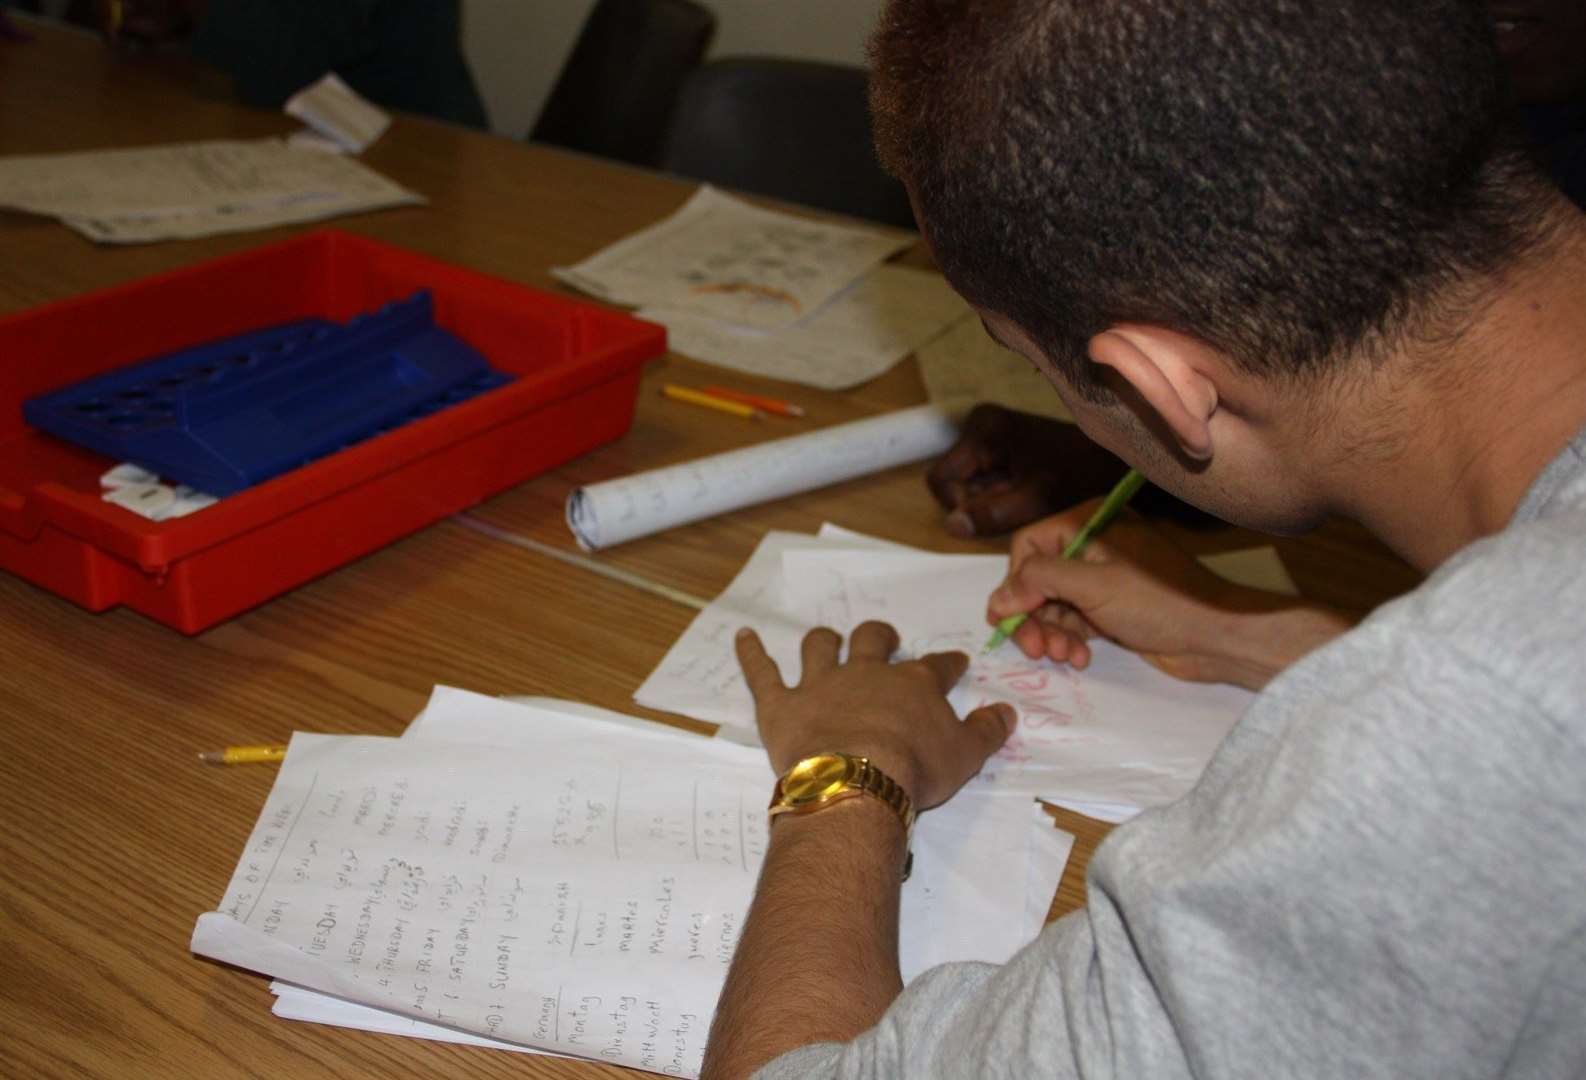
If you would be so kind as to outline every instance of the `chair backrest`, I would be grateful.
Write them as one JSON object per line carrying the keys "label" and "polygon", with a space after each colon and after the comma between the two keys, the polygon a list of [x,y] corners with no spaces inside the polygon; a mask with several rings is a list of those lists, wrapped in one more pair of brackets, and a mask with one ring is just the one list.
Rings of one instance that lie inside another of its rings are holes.
{"label": "chair backrest", "polygon": [[661,160],[664,169],[708,182],[910,228],[915,225],[904,187],[881,169],[872,142],[865,70],[853,66],[775,58],[730,58],[707,62],[691,72],[676,103]]}
{"label": "chair backrest", "polygon": [[714,33],[717,20],[711,11],[693,0],[597,0],[529,137],[535,140],[642,165],[656,165],[673,103],[688,73],[700,63]]}

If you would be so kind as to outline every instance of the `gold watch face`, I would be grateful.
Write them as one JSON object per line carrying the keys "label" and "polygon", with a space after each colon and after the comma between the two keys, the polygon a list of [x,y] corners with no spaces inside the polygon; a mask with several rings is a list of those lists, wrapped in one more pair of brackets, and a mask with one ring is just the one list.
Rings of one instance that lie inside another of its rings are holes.
{"label": "gold watch face", "polygon": [[783,798],[790,806],[822,801],[841,791],[858,771],[858,762],[844,755],[826,752],[802,759],[790,769],[783,781]]}

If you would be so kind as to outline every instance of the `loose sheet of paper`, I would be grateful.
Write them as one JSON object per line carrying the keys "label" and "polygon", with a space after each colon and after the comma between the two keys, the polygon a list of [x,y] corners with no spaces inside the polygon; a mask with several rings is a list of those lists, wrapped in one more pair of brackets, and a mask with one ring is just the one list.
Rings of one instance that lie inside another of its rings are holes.
{"label": "loose sheet of paper", "polygon": [[393,183],[358,162],[338,156],[293,149],[277,138],[248,141],[211,141],[135,149],[28,156],[0,157],[0,206],[53,216],[95,241],[122,243],[197,237],[316,220],[354,212],[424,202],[423,197]]}
{"label": "loose sheet of paper", "polygon": [[286,101],[283,111],[299,119],[342,151],[358,154],[376,141],[390,125],[390,116],[357,93],[334,73],[327,73],[317,82],[299,91]]}
{"label": "loose sheet of paper", "polygon": [[755,628],[789,684],[800,675],[799,643],[808,628],[824,624],[845,633],[867,619],[883,619],[899,629],[904,657],[955,649],[971,655],[971,667],[950,698],[960,715],[987,702],[1008,701],[1020,711],[1019,728],[974,783],[979,786],[1024,792],[1069,805],[1099,805],[1137,809],[1168,802],[1187,791],[1252,695],[1233,687],[1187,683],[1165,676],[1128,651],[1097,640],[1091,665],[1084,672],[1047,661],[1029,661],[1011,645],[983,655],[985,599],[1007,572],[1003,556],[949,556],[855,545],[855,540],[771,532],[727,590],[699,615],[634,696],[637,702],[753,733],[753,706],[734,655],[732,637],[741,625]]}
{"label": "loose sheet of paper", "polygon": [[970,315],[921,345],[916,351],[917,362],[930,400],[959,400],[994,403],[1015,410],[1072,422],[1072,418],[1054,388],[1022,357],[991,339],[977,317]]}
{"label": "loose sheet of paper", "polygon": [[746,330],[695,313],[658,307],[640,309],[638,316],[667,326],[669,349],[692,358],[733,370],[834,390],[846,389],[877,377],[968,312],[968,307],[939,274],[906,267],[880,266],[817,311],[784,329],[773,332]]}
{"label": "loose sheet of paper", "polygon": [[[741,926],[765,844],[764,804],[772,775],[761,751],[702,737],[638,731],[592,718],[441,689],[404,739],[297,735],[218,912],[199,918],[193,950],[340,998],[314,1018],[357,1019],[348,1002],[421,1023],[679,1075],[695,1074],[717,994]],[[916,878],[904,890],[906,974],[948,958],[1005,959],[1039,927],[1038,894],[1049,900],[1062,866],[1049,837],[1038,835],[1025,800],[968,795],[922,817],[915,836]],[[289,1010],[313,1013],[313,1001],[294,988]]]}
{"label": "loose sheet of paper", "polygon": [[570,530],[583,549],[595,550],[750,505],[799,493],[937,455],[949,448],[957,438],[957,412],[952,404],[921,406],[756,445],[577,489],[567,498],[566,517]]}
{"label": "loose sheet of paper", "polygon": [[613,302],[690,312],[746,327],[768,330],[785,327],[811,314],[873,266],[915,241],[913,234],[827,223],[756,207],[705,186],[669,218],[625,238],[572,267],[552,269],[554,274],[573,286]]}

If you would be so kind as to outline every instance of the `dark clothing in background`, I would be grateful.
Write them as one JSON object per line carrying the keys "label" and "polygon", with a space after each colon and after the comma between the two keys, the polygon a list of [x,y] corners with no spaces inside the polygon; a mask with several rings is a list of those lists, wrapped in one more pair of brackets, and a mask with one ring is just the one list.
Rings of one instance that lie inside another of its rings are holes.
{"label": "dark clothing in background", "polygon": [[239,99],[252,106],[277,108],[295,92],[333,70],[360,94],[382,107],[425,115],[474,128],[488,127],[485,110],[460,48],[460,0],[211,0],[191,43],[196,56],[233,77]]}
{"label": "dark clothing in background", "polygon": [[1551,176],[1569,198],[1578,206],[1586,211],[1586,100],[1524,105],[1517,111],[1527,133]]}

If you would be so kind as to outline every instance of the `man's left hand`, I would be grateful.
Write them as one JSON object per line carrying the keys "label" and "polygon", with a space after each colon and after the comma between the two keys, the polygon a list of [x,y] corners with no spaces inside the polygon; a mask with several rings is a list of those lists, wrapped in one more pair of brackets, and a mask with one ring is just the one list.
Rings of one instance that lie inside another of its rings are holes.
{"label": "man's left hand", "polygon": [[847,661],[839,661],[842,637],[829,628],[815,628],[802,639],[802,673],[797,687],[788,687],[755,633],[740,629],[735,643],[739,661],[755,700],[759,731],[774,770],[780,775],[803,757],[830,750],[865,756],[909,793],[917,809],[923,810],[947,801],[1005,741],[1016,723],[1014,709],[1004,704],[981,707],[960,721],[945,698],[967,668],[969,658],[962,652],[934,653],[913,661],[892,663],[890,658],[899,645],[898,633],[887,623],[870,621],[852,631]]}

